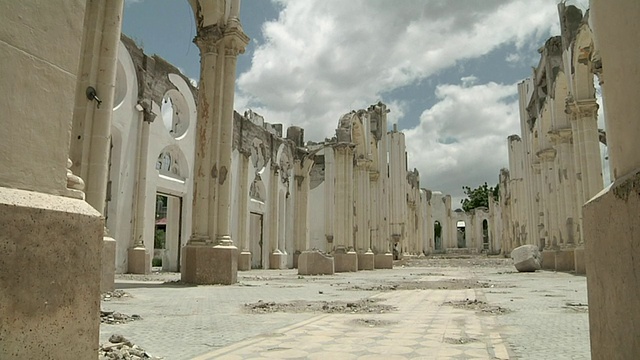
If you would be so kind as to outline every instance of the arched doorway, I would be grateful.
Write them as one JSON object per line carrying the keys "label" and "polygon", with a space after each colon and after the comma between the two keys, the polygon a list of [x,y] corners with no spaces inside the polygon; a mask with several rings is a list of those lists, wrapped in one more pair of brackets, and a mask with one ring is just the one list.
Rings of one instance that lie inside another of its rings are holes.
{"label": "arched doorway", "polygon": [[434,249],[437,250],[442,250],[442,227],[439,221],[435,221],[434,224]]}
{"label": "arched doorway", "polygon": [[465,221],[460,220],[462,221],[458,221],[456,225],[457,229],[457,247],[460,248],[466,248],[466,225]]}
{"label": "arched doorway", "polygon": [[489,241],[488,226],[488,222],[485,218],[482,223],[482,228],[483,246],[483,250],[489,250]]}

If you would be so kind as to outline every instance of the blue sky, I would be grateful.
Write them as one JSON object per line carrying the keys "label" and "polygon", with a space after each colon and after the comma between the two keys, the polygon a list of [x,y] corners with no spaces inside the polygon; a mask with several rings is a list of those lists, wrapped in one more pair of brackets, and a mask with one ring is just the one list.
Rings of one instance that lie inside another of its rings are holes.
{"label": "blue sky", "polygon": [[[516,83],[530,75],[539,58],[537,50],[549,36],[559,34],[557,0],[457,0],[453,1],[411,0],[392,1],[380,0],[242,0],[241,21],[251,42],[237,63],[236,110],[241,113],[249,108],[263,115],[268,122],[303,126],[308,140],[319,141],[332,136],[340,116],[354,109],[365,108],[378,101],[384,101],[391,110],[389,117],[406,135],[409,166],[420,170],[422,187],[452,194],[456,205],[462,196],[462,185],[477,186],[485,182],[496,184],[499,169],[508,165],[506,136],[519,132]],[[178,67],[188,76],[197,80],[199,76],[199,51],[192,43],[195,31],[191,9],[186,0],[127,0],[124,13],[123,32],[138,42],[148,54],[157,54]],[[567,1],[584,10],[587,6],[587,0]]]}

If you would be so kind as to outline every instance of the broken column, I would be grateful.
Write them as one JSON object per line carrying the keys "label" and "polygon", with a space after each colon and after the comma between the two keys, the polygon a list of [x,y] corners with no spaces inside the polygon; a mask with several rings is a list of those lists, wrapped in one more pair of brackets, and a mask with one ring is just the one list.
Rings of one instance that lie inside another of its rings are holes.
{"label": "broken column", "polygon": [[608,1],[591,0],[591,17],[595,38],[595,47],[601,56],[602,73],[601,78],[611,175],[614,182],[584,205],[583,211],[591,346],[592,359],[610,359],[613,353],[619,359],[634,359],[640,352],[640,340],[638,336],[638,326],[640,320],[640,210],[640,124],[638,117],[640,106],[637,96],[640,91],[640,64],[636,44],[640,43],[640,2],[633,0],[621,0],[612,5]]}

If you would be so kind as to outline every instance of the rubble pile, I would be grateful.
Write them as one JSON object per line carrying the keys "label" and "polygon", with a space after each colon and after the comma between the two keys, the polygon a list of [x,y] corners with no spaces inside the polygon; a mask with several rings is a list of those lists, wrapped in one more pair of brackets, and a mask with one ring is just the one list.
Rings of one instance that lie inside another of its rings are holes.
{"label": "rubble pile", "polygon": [[141,316],[134,314],[130,316],[122,313],[111,311],[104,311],[100,310],[101,319],[101,323],[114,325],[127,323],[128,322],[139,320],[143,320]]}
{"label": "rubble pile", "polygon": [[98,360],[140,360],[144,359],[157,360],[161,360],[164,358],[151,356],[148,352],[134,344],[123,336],[118,334],[113,334],[109,339],[109,343],[105,344],[101,344],[98,353]]}
{"label": "rubble pile", "polygon": [[489,305],[488,303],[475,299],[467,299],[459,301],[448,301],[443,304],[445,305],[454,306],[452,307],[478,311],[478,312],[485,314],[498,315],[505,314],[511,312],[511,310],[498,306]]}
{"label": "rubble pile", "polygon": [[336,301],[295,301],[287,303],[266,302],[261,300],[255,303],[244,304],[244,309],[252,313],[263,313],[286,312],[292,313],[311,312],[338,313],[383,313],[395,310],[393,306],[376,303],[376,299],[364,299],[352,302]]}
{"label": "rubble pile", "polygon": [[113,299],[126,298],[131,297],[131,295],[122,290],[117,289],[119,290],[110,291],[102,293],[102,300],[105,301],[109,301]]}

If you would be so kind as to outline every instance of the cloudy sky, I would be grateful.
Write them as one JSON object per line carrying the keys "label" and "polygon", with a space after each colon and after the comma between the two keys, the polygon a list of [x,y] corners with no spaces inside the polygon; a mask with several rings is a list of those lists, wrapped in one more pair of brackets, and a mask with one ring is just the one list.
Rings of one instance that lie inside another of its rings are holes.
{"label": "cloudy sky", "polygon": [[[499,169],[508,165],[506,136],[519,132],[516,84],[530,75],[539,58],[537,50],[549,36],[559,34],[557,0],[296,0],[242,0],[241,19],[245,32],[253,39],[238,63],[236,109],[240,113],[249,108],[263,115],[268,122],[304,126],[307,140],[319,141],[333,136],[339,117],[345,113],[381,101],[390,107],[390,121],[406,134],[409,167],[419,169],[422,187],[451,194],[455,204],[459,203],[464,185],[475,187],[483,183],[496,185]],[[195,34],[193,16],[186,0],[127,0],[122,31],[138,42],[150,54],[155,53],[182,69],[188,77],[199,79],[199,51],[191,42]],[[566,2],[586,11],[588,0],[571,0]]]}

